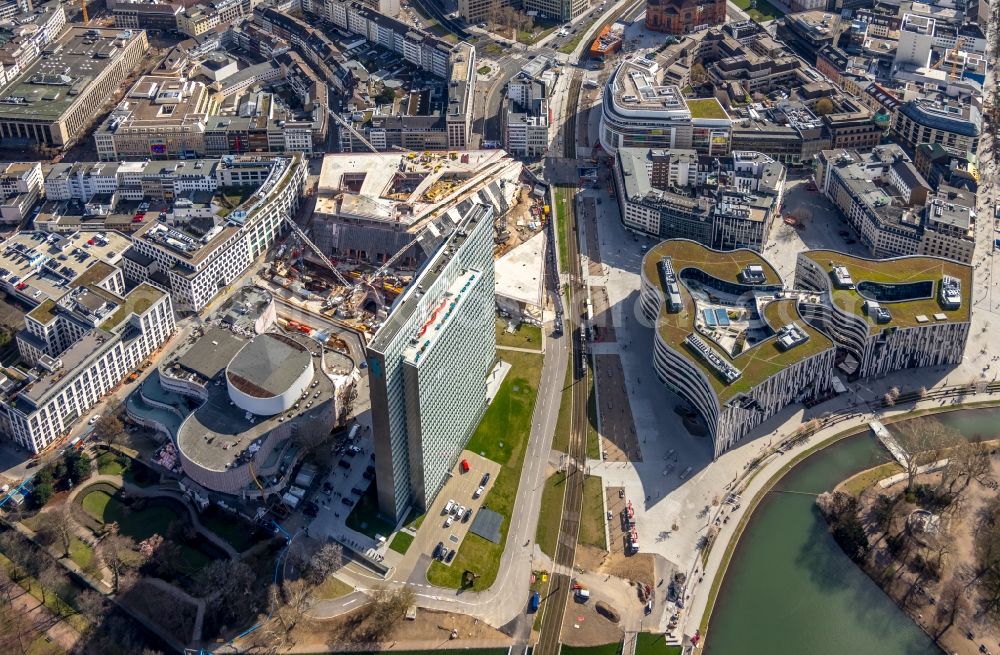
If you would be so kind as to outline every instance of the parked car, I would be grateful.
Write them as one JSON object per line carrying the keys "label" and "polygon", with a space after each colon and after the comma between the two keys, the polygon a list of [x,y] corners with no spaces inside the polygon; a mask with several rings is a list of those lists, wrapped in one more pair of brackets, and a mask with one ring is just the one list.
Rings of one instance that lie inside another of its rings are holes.
{"label": "parked car", "polygon": [[364,493],[363,490],[356,487],[355,487],[351,489],[351,493],[355,495],[361,495]]}
{"label": "parked car", "polygon": [[485,487],[489,481],[490,479],[490,473],[488,472],[483,475],[481,479],[480,484],[481,487]]}
{"label": "parked car", "polygon": [[355,503],[354,502],[353,500],[348,497],[343,497],[342,500],[342,504],[349,507],[353,507]]}
{"label": "parked car", "polygon": [[434,549],[432,556],[435,559],[440,559],[443,555],[443,551],[446,550],[444,546],[443,542],[439,542]]}
{"label": "parked car", "polygon": [[447,528],[451,526],[453,522],[453,518],[450,514],[445,520],[443,526],[443,527]]}
{"label": "parked car", "polygon": [[445,558],[445,562],[447,563],[451,563],[454,558],[456,553],[456,549],[450,549],[448,552],[447,556]]}
{"label": "parked car", "polygon": [[474,493],[473,496],[474,499],[478,499],[482,494],[484,491],[484,487],[480,485]]}
{"label": "parked car", "polygon": [[464,523],[468,522],[471,518],[473,514],[473,512],[472,508],[467,508],[462,518],[462,522]]}
{"label": "parked car", "polygon": [[338,465],[339,466],[346,469],[350,469],[351,468],[351,464],[346,460],[343,459],[339,460]]}

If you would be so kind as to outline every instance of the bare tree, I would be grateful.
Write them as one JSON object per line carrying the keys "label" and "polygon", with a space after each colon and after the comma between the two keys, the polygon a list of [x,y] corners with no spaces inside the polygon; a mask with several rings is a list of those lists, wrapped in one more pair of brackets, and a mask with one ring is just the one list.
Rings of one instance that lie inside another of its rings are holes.
{"label": "bare tree", "polygon": [[26,576],[35,578],[41,570],[43,560],[35,555],[29,542],[12,530],[0,533],[0,549],[16,566],[15,579]]}
{"label": "bare tree", "polygon": [[299,621],[303,619],[311,605],[310,586],[302,579],[283,583],[280,590],[272,586],[272,596],[275,603],[273,613],[286,633],[290,634]]}
{"label": "bare tree", "polygon": [[965,592],[965,587],[960,581],[953,577],[948,580],[942,588],[937,603],[937,610],[935,616],[935,620],[937,627],[934,637],[937,641],[952,627],[959,618],[967,613],[969,609],[969,602]]}
{"label": "bare tree", "polygon": [[43,514],[44,520],[40,525],[37,533],[43,543],[47,545],[59,544],[61,547],[62,557],[68,557],[75,524],[70,513],[71,509],[67,502]]}
{"label": "bare tree", "polygon": [[65,584],[65,578],[60,570],[53,564],[49,564],[40,571],[37,577],[43,604],[49,599],[59,595],[59,592]]}
{"label": "bare tree", "polygon": [[98,623],[107,612],[108,607],[104,597],[100,594],[92,590],[88,589],[82,592],[76,597],[75,604],[80,613],[93,623]]}
{"label": "bare tree", "polygon": [[956,446],[949,454],[949,463],[942,478],[942,487],[947,483],[947,490],[949,494],[954,495],[964,491],[973,481],[988,482],[991,476],[990,448],[981,442],[973,442]]}
{"label": "bare tree", "polygon": [[921,417],[900,423],[894,426],[902,446],[907,450],[908,455],[905,459],[905,466],[907,478],[907,491],[912,489],[919,467],[937,460],[941,449],[956,442],[956,433],[938,420],[932,417]]}
{"label": "bare tree", "polygon": [[120,588],[123,573],[137,564],[139,559],[138,554],[135,550],[135,543],[133,539],[124,535],[113,533],[104,537],[99,543],[96,552],[103,562],[111,571],[113,575],[113,591],[118,592]]}
{"label": "bare tree", "polygon": [[371,592],[371,602],[365,606],[361,619],[355,629],[355,637],[367,641],[377,642],[386,637],[391,631],[398,620],[404,616],[406,610],[414,601],[414,592],[407,586],[391,589],[380,585]]}
{"label": "bare tree", "polygon": [[94,426],[94,434],[111,446],[119,445],[124,442],[126,435],[124,424],[118,417],[120,408],[117,408],[113,411],[100,417]]}
{"label": "bare tree", "polygon": [[328,577],[344,565],[344,558],[343,547],[338,543],[328,542],[316,551],[310,559],[306,567],[307,580],[315,585],[321,584]]}
{"label": "bare tree", "polygon": [[4,567],[0,567],[0,652],[18,653],[20,655],[27,655],[32,643],[40,633],[40,629],[36,623],[26,612],[14,607],[13,602],[16,596],[23,593],[18,585],[12,580]]}

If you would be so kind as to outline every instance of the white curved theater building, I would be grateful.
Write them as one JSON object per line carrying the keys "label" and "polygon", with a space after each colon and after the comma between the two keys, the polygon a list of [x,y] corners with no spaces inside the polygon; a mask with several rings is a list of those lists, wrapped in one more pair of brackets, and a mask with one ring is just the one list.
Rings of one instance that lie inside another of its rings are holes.
{"label": "white curved theater building", "polygon": [[324,365],[324,348],[305,334],[278,332],[274,327],[274,309],[271,295],[263,288],[248,286],[239,290],[202,332],[192,336],[168,356],[155,375],[145,379],[136,392],[142,403],[131,397],[127,406],[132,418],[169,435],[176,445],[182,470],[195,483],[211,491],[254,497],[281,491],[300,454],[292,435],[305,423],[317,423],[333,428],[337,418],[336,384]]}

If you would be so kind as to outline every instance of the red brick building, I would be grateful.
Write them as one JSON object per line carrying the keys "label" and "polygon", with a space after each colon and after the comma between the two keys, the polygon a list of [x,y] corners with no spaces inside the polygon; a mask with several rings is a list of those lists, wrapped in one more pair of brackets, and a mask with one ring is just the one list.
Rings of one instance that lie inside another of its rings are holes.
{"label": "red brick building", "polygon": [[726,17],[726,0],[710,0],[706,2],[695,0],[646,0],[646,27],[651,30],[676,35],[682,35],[705,27],[724,24]]}

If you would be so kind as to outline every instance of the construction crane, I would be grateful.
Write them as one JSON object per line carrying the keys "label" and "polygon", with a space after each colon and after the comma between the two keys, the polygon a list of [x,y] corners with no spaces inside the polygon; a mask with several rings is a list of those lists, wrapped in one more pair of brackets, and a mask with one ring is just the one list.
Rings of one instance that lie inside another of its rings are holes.
{"label": "construction crane", "polygon": [[334,275],[341,284],[348,288],[353,288],[356,286],[354,282],[349,282],[337,268],[322,251],[305,233],[292,218],[290,215],[285,215],[285,220],[302,243],[310,248],[319,259]]}

